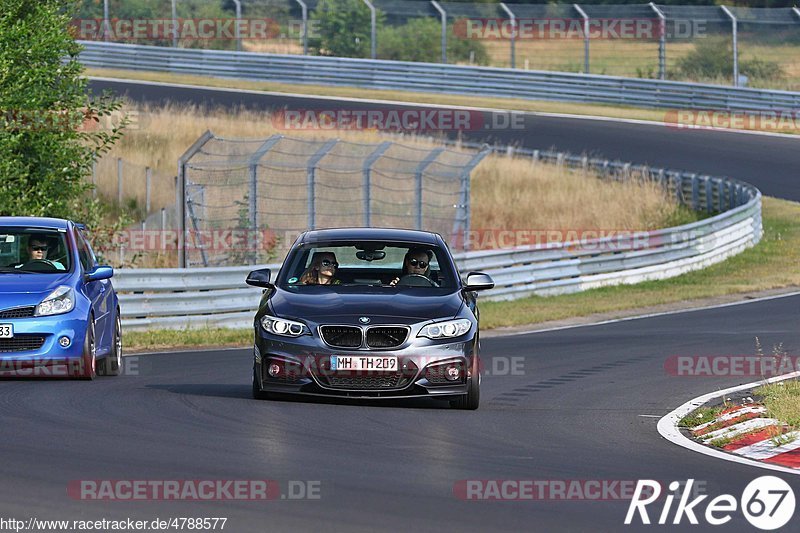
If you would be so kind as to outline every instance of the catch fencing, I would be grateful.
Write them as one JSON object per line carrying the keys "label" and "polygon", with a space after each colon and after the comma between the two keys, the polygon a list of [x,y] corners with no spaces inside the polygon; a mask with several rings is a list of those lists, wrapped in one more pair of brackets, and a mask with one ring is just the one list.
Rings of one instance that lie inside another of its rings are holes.
{"label": "catch fencing", "polygon": [[[608,285],[627,284],[672,277],[719,262],[758,243],[762,236],[761,194],[755,187],[736,180],[588,158],[561,153],[496,146],[491,151],[596,172],[610,180],[651,179],[661,184],[667,192],[683,204],[712,216],[690,224],[632,235],[518,247],[511,249],[473,251],[456,253],[455,258],[462,275],[471,271],[484,271],[493,277],[497,286],[480,297],[489,300],[507,300],[533,295],[565,294]],[[153,269],[119,270],[113,283],[120,294],[123,325],[128,330],[195,327],[250,327],[262,293],[244,283],[247,273],[257,265],[221,268]],[[472,236],[469,229],[460,237],[468,241]],[[281,264],[262,265],[277,271]]]}
{"label": "catch fencing", "polygon": [[[330,54],[321,40],[325,10],[347,10],[339,16],[348,21],[348,35],[341,36],[336,55],[380,59],[487,65],[491,66],[677,80],[713,80],[738,86],[743,84],[795,89],[800,87],[800,10],[796,8],[757,8],[644,3],[620,5],[586,4],[473,3],[419,0],[363,0],[349,3],[312,0],[234,0],[226,4],[212,0],[163,0],[141,4],[132,2],[84,0],[74,25],[79,39],[149,45],[285,54]],[[698,52],[706,54],[704,60],[692,60]]]}
{"label": "catch fencing", "polygon": [[[387,141],[375,144],[328,140],[308,140],[275,135],[265,139],[239,139],[223,138],[207,132],[180,158],[177,203],[181,235],[185,237],[185,246],[179,246],[179,265],[207,267],[262,263],[284,255],[293,242],[285,236],[297,235],[307,229],[356,226],[407,227],[450,235],[469,231],[470,209],[470,173],[489,151],[483,149],[473,153],[420,145],[416,146]],[[237,231],[235,244],[225,239],[207,238],[228,230]]]}

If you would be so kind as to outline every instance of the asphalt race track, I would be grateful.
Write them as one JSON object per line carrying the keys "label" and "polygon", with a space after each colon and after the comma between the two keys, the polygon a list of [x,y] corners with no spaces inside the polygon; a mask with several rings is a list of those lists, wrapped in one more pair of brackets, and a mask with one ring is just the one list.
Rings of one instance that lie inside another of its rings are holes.
{"label": "asphalt race track", "polygon": [[[797,326],[798,296],[743,305],[529,335],[483,339],[485,368],[502,370],[508,356],[523,357],[520,375],[484,375],[481,408],[475,412],[452,411],[433,401],[367,405],[308,401],[261,402],[250,399],[251,352],[243,350],[148,355],[137,357],[137,374],[88,382],[3,382],[0,391],[3,425],[2,487],[5,516],[88,519],[132,517],[149,520],[174,516],[227,517],[230,531],[448,531],[456,529],[466,531],[607,531],[648,530],[646,526],[623,527],[627,501],[465,501],[454,497],[454,484],[464,479],[602,480],[702,480],[708,494],[739,494],[748,482],[767,471],[702,456],[665,441],[655,432],[657,419],[639,415],[663,415],[693,395],[738,383],[737,379],[671,377],[664,371],[665,358],[675,354],[753,354],[756,334],[765,347],[782,341],[789,353],[796,353],[800,338]],[[319,500],[250,502],[106,502],[73,500],[65,495],[68,481],[85,479],[270,479],[279,481],[285,495],[289,480],[319,481]],[[751,527],[739,515],[716,531],[751,531]],[[796,491],[800,491],[800,477],[783,475]]]}
{"label": "asphalt race track", "polygon": [[[671,355],[755,354],[755,336],[766,348],[781,342],[789,354],[799,353],[798,295],[739,305],[541,333],[482,339],[485,373],[481,408],[475,412],[454,411],[432,401],[363,404],[326,401],[261,402],[250,399],[251,355],[250,349],[145,355],[126,359],[127,375],[88,382],[56,381],[6,381],[1,384],[3,516],[21,519],[166,519],[174,517],[227,517],[226,531],[563,531],[755,531],[738,512],[725,526],[666,526],[622,525],[629,501],[466,501],[456,496],[460,480],[634,481],[642,478],[668,482],[697,479],[711,497],[728,493],[738,499],[748,482],[770,471],[706,457],[671,444],[657,435],[657,419],[687,400],[703,393],[754,380],[750,378],[675,377],[664,369]],[[678,132],[664,128],[531,117],[524,144],[576,150],[595,141],[603,155],[741,177],[776,195],[799,199],[800,191],[795,181],[798,154],[792,139],[711,132]],[[289,482],[318,481],[319,499],[209,502],[167,501],[83,501],[67,495],[70,480],[169,480],[186,479],[271,479],[279,482],[283,496],[289,496]],[[800,477],[779,474],[800,496]],[[661,511],[663,500],[649,514],[655,522]],[[517,372],[505,372],[515,360]]]}
{"label": "asphalt race track", "polygon": [[[679,170],[688,170],[716,176],[726,176],[744,180],[757,185],[763,194],[800,201],[800,181],[797,177],[800,166],[800,140],[787,136],[754,135],[724,131],[680,129],[666,126],[524,114],[522,129],[480,129],[464,132],[463,137],[469,140],[544,149],[555,148],[559,150]],[[97,92],[107,89],[136,101],[157,104],[176,102],[232,108],[237,107],[262,110],[288,109],[301,110],[357,110],[415,109],[413,104],[399,105],[345,101],[334,101],[327,99],[227,91],[212,88],[168,87],[147,83],[92,80],[91,89]],[[502,124],[504,119],[493,119],[490,113],[483,113],[483,120],[475,122],[480,125]]]}

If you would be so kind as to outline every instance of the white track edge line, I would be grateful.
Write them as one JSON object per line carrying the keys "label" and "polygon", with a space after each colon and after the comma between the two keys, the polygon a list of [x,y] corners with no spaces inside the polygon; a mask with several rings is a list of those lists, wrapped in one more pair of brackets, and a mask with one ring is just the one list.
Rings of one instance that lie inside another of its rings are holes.
{"label": "white track edge line", "polygon": [[[148,80],[87,76],[91,80],[193,89],[197,89],[246,94],[325,100],[329,101],[360,102],[375,104],[384,104],[398,106],[405,106],[423,107],[435,109],[450,109],[469,110],[494,113],[516,113],[542,117],[614,122],[650,126],[657,126],[680,130],[698,130],[778,137],[796,139],[800,138],[799,135],[754,130],[708,127],[693,125],[684,126],[663,122],[640,119],[630,119],[626,118],[537,111],[530,111],[472,106],[449,105],[399,100],[370,99],[353,97],[321,95],[233,88],[165,82],[157,82]],[[633,108],[647,110],[660,110],[657,108]],[[556,100],[535,100],[533,101],[556,102]],[[572,102],[561,102],[568,105]],[[454,96],[469,96],[467,95],[450,95]],[[664,109],[665,113],[671,109]]]}
{"label": "white track edge line", "polygon": [[676,445],[709,456],[745,465],[797,475],[800,475],[800,469],[794,469],[730,454],[698,443],[688,438],[681,433],[677,426],[678,421],[689,413],[709,400],[733,392],[780,381],[800,377],[800,370],[791,373],[771,378],[763,381],[759,381],[737,386],[722,390],[708,393],[688,401],[660,419],[657,425],[657,430],[661,436]]}

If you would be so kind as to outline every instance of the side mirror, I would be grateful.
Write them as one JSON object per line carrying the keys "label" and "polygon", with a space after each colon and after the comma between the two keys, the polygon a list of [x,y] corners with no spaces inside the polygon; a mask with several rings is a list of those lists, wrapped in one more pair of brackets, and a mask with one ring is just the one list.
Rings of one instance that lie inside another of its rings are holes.
{"label": "side mirror", "polygon": [[114,273],[113,268],[109,266],[102,265],[96,267],[85,274],[85,281],[89,282],[103,280],[112,278]]}
{"label": "side mirror", "polygon": [[271,273],[270,269],[258,269],[250,272],[246,278],[246,282],[248,285],[265,288],[271,288],[274,286],[270,282]]}
{"label": "side mirror", "polygon": [[494,287],[494,282],[489,275],[481,272],[472,272],[467,275],[466,282],[463,287],[464,290],[469,291],[478,291],[490,289]]}

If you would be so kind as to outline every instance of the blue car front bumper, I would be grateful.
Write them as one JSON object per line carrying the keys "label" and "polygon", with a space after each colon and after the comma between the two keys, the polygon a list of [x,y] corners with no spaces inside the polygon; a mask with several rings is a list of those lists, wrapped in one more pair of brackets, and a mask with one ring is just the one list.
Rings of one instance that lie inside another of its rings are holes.
{"label": "blue car front bumper", "polygon": [[[10,325],[13,329],[13,338],[0,338],[0,375],[34,375],[37,369],[57,369],[64,366],[70,376],[82,359],[87,328],[87,318],[81,310],[76,309],[68,313],[52,316],[9,319],[0,319],[0,325]],[[69,339],[69,344],[63,347],[59,341],[64,337]],[[41,375],[48,375],[45,371]]]}

